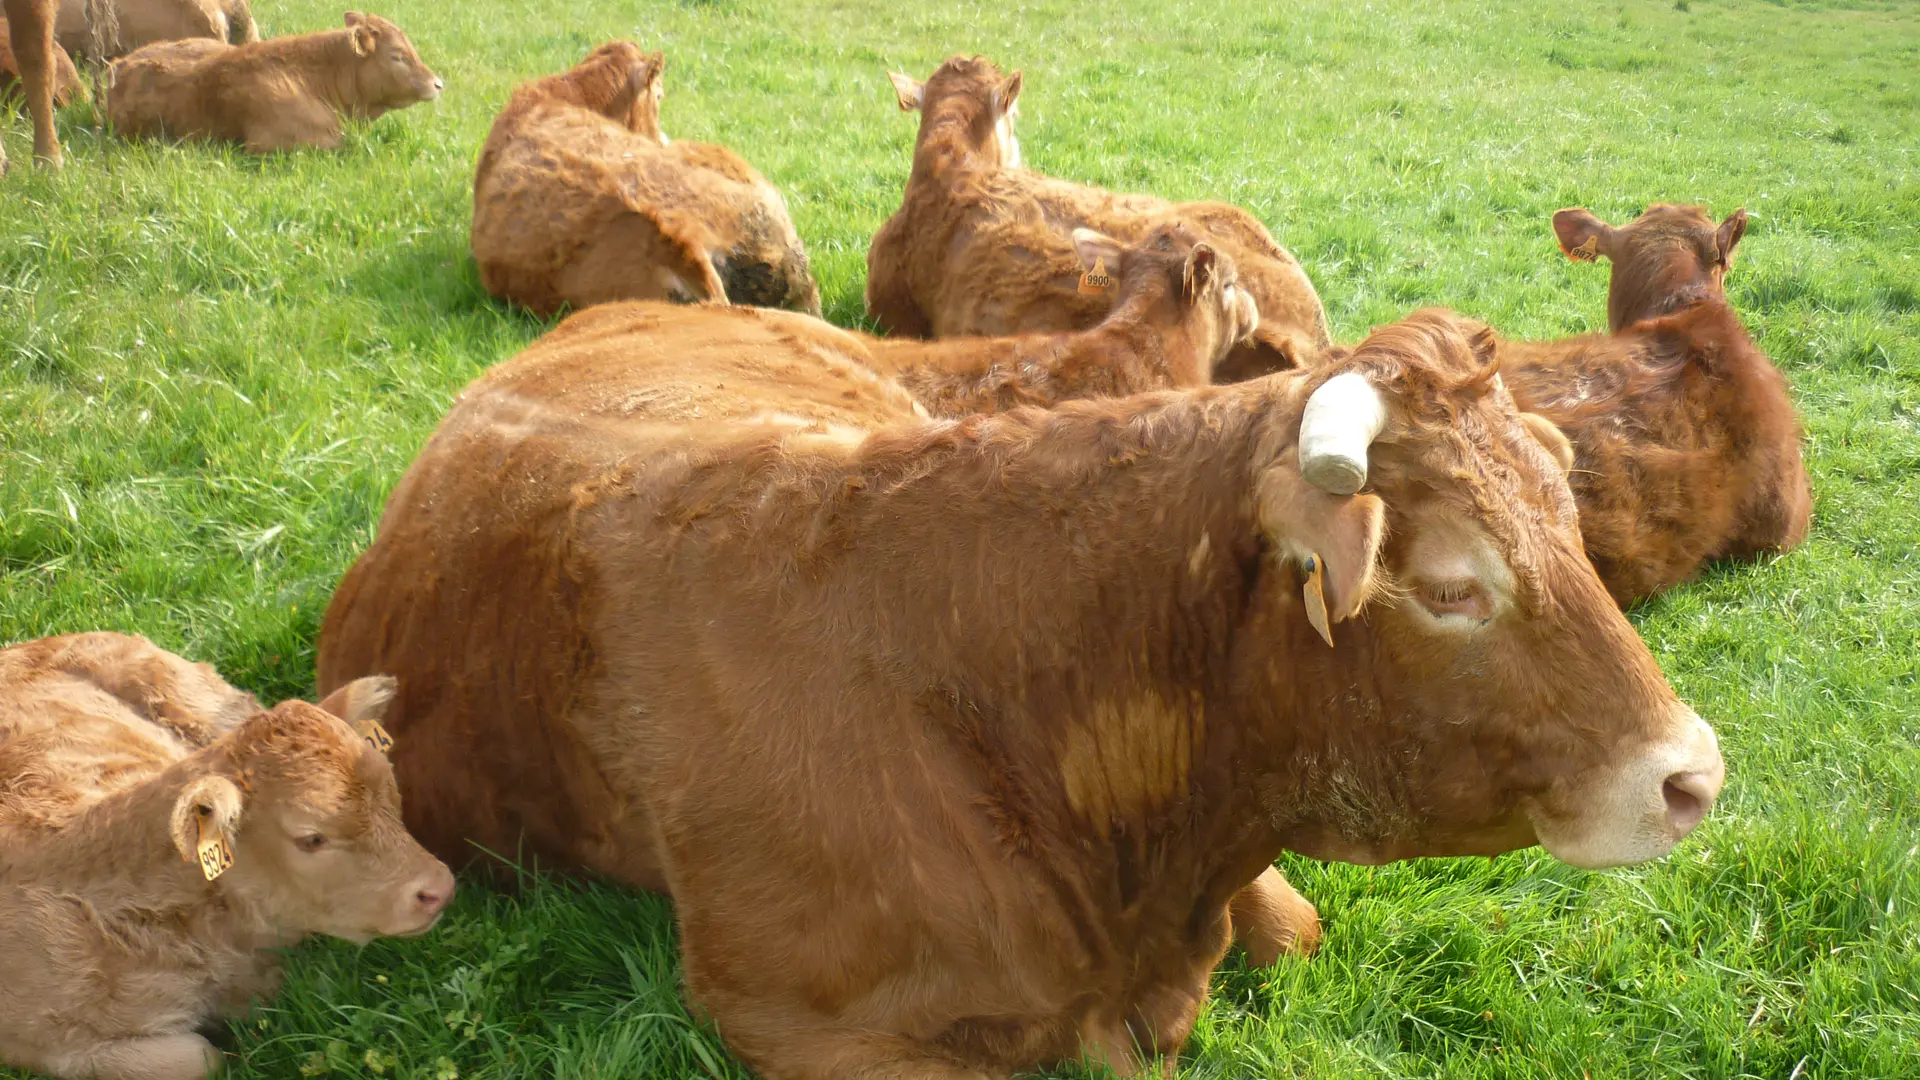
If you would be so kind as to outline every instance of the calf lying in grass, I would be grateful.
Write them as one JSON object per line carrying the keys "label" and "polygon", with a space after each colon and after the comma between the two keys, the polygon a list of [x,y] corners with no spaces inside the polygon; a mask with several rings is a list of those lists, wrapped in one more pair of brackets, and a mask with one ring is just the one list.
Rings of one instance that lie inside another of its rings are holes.
{"label": "calf lying in grass", "polygon": [[875,236],[868,255],[867,308],[889,333],[920,337],[970,336],[1084,328],[1103,319],[1111,298],[1078,289],[1082,269],[1068,237],[1076,226],[1094,229],[1128,243],[1138,243],[1156,228],[1176,219],[1187,224],[1239,265],[1243,286],[1259,305],[1262,327],[1212,374],[1215,382],[1233,381],[1299,365],[1329,345],[1326,319],[1317,293],[1294,257],[1277,244],[1259,221],[1240,208],[1217,202],[1175,203],[1150,195],[1120,194],[1048,178],[1021,168],[1013,128],[1022,76],[1004,76],[984,58],[950,58],[923,85],[901,74],[892,75],[901,107],[921,116],[913,164],[900,207]]}
{"label": "calf lying in grass", "polygon": [[106,106],[113,130],[126,137],[201,138],[239,143],[255,154],[297,148],[336,149],[343,143],[340,116],[376,118],[387,112],[437,98],[444,82],[427,68],[402,30],[383,18],[348,11],[344,28],[237,45],[202,37],[150,45],[115,62]]}
{"label": "calf lying in grass", "polygon": [[204,664],[192,664],[137,637],[99,632],[46,639],[0,650],[0,973],[0,1063],[75,1078],[199,1078],[218,1066],[220,1056],[195,1029],[219,1017],[239,1014],[278,987],[279,950],[317,932],[362,942],[377,936],[422,934],[435,923],[455,888],[450,871],[420,847],[401,824],[399,797],[378,722],[394,692],[393,679],[377,676],[348,682],[319,705],[289,701],[267,711]]}
{"label": "calf lying in grass", "polygon": [[1749,335],[1724,296],[1722,280],[1744,231],[1746,214],[1738,210],[1717,226],[1699,207],[1656,204],[1630,224],[1613,229],[1584,210],[1562,210],[1553,221],[1563,248],[1577,260],[1606,256],[1612,263],[1608,332],[1545,342],[1501,342],[1498,351],[1502,375],[1519,406],[1542,415],[1563,431],[1572,448],[1571,486],[1578,503],[1586,551],[1614,598],[1623,606],[1680,583],[1710,560],[1790,550],[1806,538],[1812,497],[1800,447],[1801,431],[1784,377]]}
{"label": "calf lying in grass", "polygon": [[820,312],[819,296],[803,247],[779,192],[734,152],[718,145],[671,142],[659,127],[663,57],[623,40],[603,44],[572,70],[522,84],[495,121],[476,170],[471,244],[483,283],[490,293],[540,314],[627,298],[732,303]]}

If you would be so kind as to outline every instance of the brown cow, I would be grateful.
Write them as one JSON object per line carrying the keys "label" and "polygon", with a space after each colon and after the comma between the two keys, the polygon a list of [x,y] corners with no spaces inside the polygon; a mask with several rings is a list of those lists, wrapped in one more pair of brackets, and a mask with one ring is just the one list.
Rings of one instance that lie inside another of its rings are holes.
{"label": "brown cow", "polygon": [[343,29],[290,36],[236,46],[203,37],[147,46],[115,62],[106,106],[113,129],[125,137],[194,137],[235,142],[256,153],[308,147],[334,150],[342,144],[341,115],[375,119],[387,112],[437,98],[444,82],[424,65],[405,33],[382,17],[347,12]]}
{"label": "brown cow", "polygon": [[1571,479],[1588,553],[1614,598],[1624,606],[1689,579],[1706,561],[1790,550],[1806,538],[1812,495],[1802,459],[1801,432],[1785,379],[1750,336],[1724,297],[1722,279],[1744,230],[1746,214],[1738,210],[1717,226],[1699,207],[1656,204],[1632,223],[1614,230],[1581,209],[1556,213],[1554,225],[1564,249],[1576,259],[1605,255],[1613,262],[1608,314],[1611,335],[1591,334],[1549,342],[1503,342],[1498,346],[1503,377],[1519,405],[1543,415],[1565,433],[1573,452]]}
{"label": "brown cow", "polygon": [[219,1015],[237,1015],[278,986],[280,950],[316,932],[363,943],[375,936],[424,934],[437,920],[455,888],[452,874],[406,834],[380,720],[394,691],[391,678],[373,677],[347,682],[318,706],[291,700],[269,711],[214,673],[133,636],[93,633],[45,639],[0,650],[0,973],[0,1062],[65,1078],[200,1078],[217,1066],[221,1057],[194,1029]]}
{"label": "brown cow", "polygon": [[868,254],[867,308],[889,333],[921,337],[973,336],[1084,328],[1103,318],[1107,300],[1078,290],[1081,269],[1068,237],[1074,227],[1087,227],[1129,243],[1138,243],[1155,227],[1177,218],[1200,230],[1240,266],[1243,285],[1256,301],[1262,316],[1260,332],[1213,373],[1213,382],[1233,381],[1302,364],[1329,345],[1326,317],[1317,294],[1296,259],[1276,242],[1260,222],[1239,207],[1214,202],[1174,203],[1154,196],[1120,194],[1048,178],[1021,168],[1013,127],[1022,80],[1019,72],[1007,78],[985,59],[952,57],[923,85],[899,73],[892,76],[901,108],[920,113],[920,128],[901,208],[879,229]]}
{"label": "brown cow", "polygon": [[[53,106],[63,108],[77,101],[85,102],[91,98],[68,52],[56,42],[53,47],[55,76],[52,94]],[[0,97],[6,97],[19,82],[20,68],[12,50],[10,33],[7,22],[0,21]]]}
{"label": "brown cow", "polygon": [[[61,168],[63,156],[53,118],[58,71],[54,31],[56,0],[5,0],[1,6],[8,26],[9,46],[16,64],[34,129],[34,156],[36,164],[53,169]],[[9,167],[4,146],[0,146],[0,175]]]}
{"label": "brown cow", "polygon": [[59,0],[55,24],[56,40],[73,55],[104,62],[154,43],[191,38],[209,38],[238,45],[260,40],[248,0]]}
{"label": "brown cow", "polygon": [[819,295],[804,249],[779,192],[729,148],[708,144],[671,142],[659,126],[663,57],[623,40],[603,44],[571,71],[523,83],[497,118],[483,149],[475,177],[471,244],[483,283],[490,293],[543,315],[623,298],[746,304],[821,313]]}
{"label": "brown cow", "polygon": [[1084,1054],[1136,1076],[1183,1044],[1231,933],[1230,901],[1286,850],[1358,862],[1543,846],[1588,868],[1658,858],[1703,819],[1724,777],[1712,730],[1680,702],[1583,555],[1571,492],[1493,375],[1491,335],[1468,338],[1457,319],[1430,312],[1377,332],[1334,369],[953,420],[922,420],[897,387],[833,356],[759,363],[750,349],[651,348],[561,328],[469,386],[393,494],[372,547],[343,580],[323,623],[318,670],[324,687],[376,670],[399,673],[396,766],[416,833],[450,857],[479,844],[669,892],[677,904],[688,998],[765,1078],[990,1078]]}

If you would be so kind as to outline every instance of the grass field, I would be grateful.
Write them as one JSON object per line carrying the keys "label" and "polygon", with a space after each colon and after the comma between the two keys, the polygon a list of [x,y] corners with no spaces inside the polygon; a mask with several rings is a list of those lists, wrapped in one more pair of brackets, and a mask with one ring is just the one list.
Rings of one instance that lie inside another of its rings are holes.
{"label": "grass field", "polygon": [[[1556,207],[1584,204],[1617,224],[1657,199],[1753,213],[1728,292],[1793,385],[1806,417],[1818,516],[1806,547],[1769,564],[1720,569],[1633,615],[1676,686],[1720,731],[1731,777],[1710,823],[1660,865],[1602,873],[1575,872],[1535,852],[1367,869],[1289,860],[1284,869],[1320,907],[1330,933],[1320,957],[1259,971],[1231,957],[1181,1067],[1185,1077],[1920,1077],[1920,160],[1920,5],[1676,2],[1232,4],[1206,0],[885,5],[871,0],[687,0],[679,5],[391,2],[385,7],[449,84],[443,100],[355,129],[344,152],[251,159],[220,149],[123,145],[102,135],[84,106],[62,115],[70,165],[57,177],[31,171],[24,120],[4,132],[16,169],[0,185],[0,642],[97,627],[141,631],[269,699],[311,692],[313,643],[331,587],[369,539],[386,494],[460,386],[545,328],[485,297],[466,250],[471,167],[493,114],[517,80],[570,66],[595,42],[622,35],[668,52],[668,132],[733,145],[785,190],[837,323],[859,320],[866,241],[897,202],[914,134],[884,79],[889,67],[923,76],[951,51],[982,52],[1027,74],[1020,133],[1030,166],[1084,182],[1247,204],[1303,259],[1345,341],[1422,304],[1453,305],[1518,336],[1555,336],[1604,325],[1605,271],[1559,258],[1547,222]],[[230,1032],[236,1076],[674,1077],[746,1074],[678,1004],[671,909],[661,898],[538,881],[513,896],[469,887],[435,935],[406,943],[312,943],[292,955],[287,992]],[[261,0],[256,9],[269,35],[338,25],[341,9],[307,0]]]}

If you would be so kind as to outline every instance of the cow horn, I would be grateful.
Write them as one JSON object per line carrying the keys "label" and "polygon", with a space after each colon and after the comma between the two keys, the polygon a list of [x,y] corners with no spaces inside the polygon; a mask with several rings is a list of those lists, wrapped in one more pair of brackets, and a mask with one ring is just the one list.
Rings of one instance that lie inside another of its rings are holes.
{"label": "cow horn", "polygon": [[1307,481],[1330,494],[1345,495],[1356,492],[1367,482],[1369,446],[1386,424],[1386,405],[1379,391],[1361,373],[1345,372],[1326,381],[1308,398],[1299,429],[1298,455],[1301,473]]}

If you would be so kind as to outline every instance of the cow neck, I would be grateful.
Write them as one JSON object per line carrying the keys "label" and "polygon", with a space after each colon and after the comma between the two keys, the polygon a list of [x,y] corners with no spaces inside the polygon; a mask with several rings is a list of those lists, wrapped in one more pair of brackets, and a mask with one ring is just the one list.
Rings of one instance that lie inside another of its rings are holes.
{"label": "cow neck", "polygon": [[1220,902],[1277,856],[1280,846],[1239,763],[1244,720],[1228,711],[1236,637],[1270,561],[1253,508],[1253,478],[1290,446],[1308,376],[1284,374],[1233,385],[968,418],[896,448],[877,435],[845,489],[875,494],[833,514],[850,522],[814,520],[803,552],[824,542],[859,570],[885,655],[878,669],[929,673],[920,703],[977,768],[977,804],[1004,846],[1051,865],[1048,876],[1071,898],[1109,892],[1093,909],[1119,911],[1153,900],[1165,918],[1187,918],[1196,906]]}
{"label": "cow neck", "polygon": [[307,90],[340,115],[365,115],[358,84],[360,57],[353,48],[350,28],[301,35],[272,42],[278,48],[276,57],[297,77]]}
{"label": "cow neck", "polygon": [[992,171],[993,167],[981,160],[976,131],[986,106],[969,93],[956,91],[948,93],[925,106],[920,130],[918,134],[908,187],[913,187],[915,182],[938,183],[937,178],[954,169]]}
{"label": "cow neck", "polygon": [[[1155,298],[1149,294],[1137,294],[1120,304],[1101,325],[1082,331],[923,341],[911,339],[878,339],[869,346],[878,367],[894,376],[932,413],[951,416],[1000,411],[1020,405],[1053,406],[1071,398],[1117,397],[1173,386],[1176,361],[1168,353],[1192,351],[1178,325],[1163,331],[1147,320]],[[1182,360],[1179,367],[1206,370],[1205,361]]]}
{"label": "cow neck", "polygon": [[34,840],[23,857],[14,857],[3,876],[12,884],[46,886],[88,905],[100,918],[110,921],[137,921],[153,927],[175,927],[194,937],[216,924],[220,937],[244,949],[291,944],[294,938],[275,933],[250,903],[220,882],[206,880],[198,864],[184,860],[170,836],[170,820],[177,800],[190,783],[213,772],[228,772],[229,755],[221,743],[180,760],[143,782],[106,796],[71,822]]}

